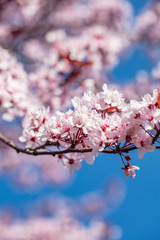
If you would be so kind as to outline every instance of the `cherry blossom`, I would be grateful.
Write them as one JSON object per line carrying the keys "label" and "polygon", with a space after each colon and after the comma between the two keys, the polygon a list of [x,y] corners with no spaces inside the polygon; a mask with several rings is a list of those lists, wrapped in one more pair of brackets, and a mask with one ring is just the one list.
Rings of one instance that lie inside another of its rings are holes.
{"label": "cherry blossom", "polygon": [[[47,147],[56,147],[59,149],[79,149],[83,150],[92,149],[90,153],[80,153],[74,156],[67,156],[60,155],[60,158],[65,167],[69,168],[72,175],[75,167],[78,171],[81,167],[81,162],[84,158],[89,164],[93,164],[98,151],[113,150],[120,154],[123,164],[127,157],[121,152],[127,150],[128,147],[134,147],[139,149],[139,158],[143,158],[144,153],[150,151],[154,151],[156,147],[154,144],[158,139],[159,135],[159,120],[160,113],[158,100],[159,96],[159,92],[156,88],[153,92],[153,95],[147,94],[143,97],[141,101],[131,100],[129,104],[117,90],[110,88],[106,85],[103,85],[103,91],[96,94],[89,92],[84,94],[82,98],[75,97],[72,101],[75,110],[71,110],[71,109],[64,113],[62,112],[58,112],[54,115],[50,117],[49,109],[41,108],[27,117],[24,121],[24,130],[20,140],[27,143],[27,147],[38,149],[42,146]],[[124,146],[120,147],[122,143]]]}
{"label": "cherry blossom", "polygon": [[125,166],[125,168],[121,168],[124,170],[124,174],[127,179],[128,179],[128,176],[132,177],[130,178],[135,178],[136,174],[135,175],[136,170],[140,170],[140,168],[136,166],[130,166],[128,162],[128,165]]}

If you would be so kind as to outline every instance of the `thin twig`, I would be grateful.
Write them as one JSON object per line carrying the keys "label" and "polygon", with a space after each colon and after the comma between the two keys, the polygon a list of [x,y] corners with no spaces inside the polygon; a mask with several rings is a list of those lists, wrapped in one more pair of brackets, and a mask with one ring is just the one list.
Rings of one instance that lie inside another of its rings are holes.
{"label": "thin twig", "polygon": [[158,130],[152,141],[152,144],[154,144],[157,140],[160,134],[160,130]]}

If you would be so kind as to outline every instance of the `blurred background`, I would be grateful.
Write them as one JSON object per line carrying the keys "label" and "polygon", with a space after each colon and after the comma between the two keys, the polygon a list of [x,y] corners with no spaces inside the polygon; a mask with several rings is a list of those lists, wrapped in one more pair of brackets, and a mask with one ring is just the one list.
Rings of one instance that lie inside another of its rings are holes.
{"label": "blurred background", "polygon": [[[83,161],[81,170],[75,172],[73,176],[69,175],[68,170],[63,168],[54,158],[45,156],[40,158],[36,157],[29,158],[20,154],[18,155],[13,151],[1,144],[0,183],[0,217],[1,221],[6,223],[7,229],[14,231],[14,235],[19,234],[18,230],[9,228],[7,224],[13,223],[15,218],[25,220],[34,218],[36,216],[50,219],[54,218],[54,226],[59,227],[61,221],[62,226],[61,231],[66,224],[63,218],[71,215],[73,219],[77,219],[83,225],[83,229],[88,226],[92,227],[92,231],[87,233],[94,239],[115,239],[130,240],[135,239],[139,240],[143,239],[148,240],[152,239],[156,240],[160,240],[160,230],[159,226],[160,220],[160,176],[159,172],[160,166],[160,158],[158,150],[151,153],[145,153],[144,158],[139,160],[137,151],[131,152],[132,164],[140,167],[135,179],[126,179],[121,169],[122,165],[119,156],[113,156],[105,154],[99,154],[92,167]],[[159,1],[141,0],[142,1],[130,0],[129,2],[132,7],[132,19],[130,22],[134,31],[139,33],[132,36],[133,43],[128,43],[128,49],[121,53],[117,63],[111,67],[107,65],[105,72],[107,79],[111,77],[111,83],[118,86],[121,90],[125,86],[124,93],[129,99],[130,89],[134,90],[136,97],[160,85],[157,80],[160,75],[155,69],[159,60],[158,50],[160,42],[160,36],[153,32],[147,35],[148,29],[145,31],[142,23],[149,21],[150,12],[145,21],[137,20],[147,9],[151,9],[153,3],[158,5]],[[20,19],[20,16],[13,17],[12,14],[17,9],[14,5],[14,1],[5,1],[0,1],[1,11],[0,19],[1,19],[0,32],[1,46],[15,53],[18,60],[24,64],[26,70],[31,72],[31,78],[32,90],[36,85],[36,89],[41,88],[32,74],[40,65],[39,58],[43,58],[45,50],[49,48],[44,44],[39,46],[35,41],[35,49],[41,48],[35,54],[27,37],[26,31],[31,32],[30,38],[35,40],[34,29],[30,30],[30,23],[24,24],[26,26],[25,34],[23,34],[23,24],[19,27],[15,28],[21,20],[28,21],[27,17]],[[43,20],[36,31],[39,33],[39,41],[44,42],[43,36],[48,33],[47,41],[56,43],[53,34],[53,25],[48,25]],[[1,122],[1,126],[7,134],[18,138],[21,128],[17,126],[17,121],[15,118],[12,122]],[[66,13],[61,20],[57,20],[55,29],[64,28],[71,36],[75,34],[74,26],[70,27],[70,23]],[[0,233],[0,239],[5,240],[26,240],[22,237],[18,238],[1,238],[1,231]],[[63,238],[68,240],[72,239],[77,240],[78,229],[70,238]],[[57,98],[52,105],[53,109],[57,106],[62,105]],[[57,67],[66,75],[63,64]],[[160,33],[160,5],[159,8],[159,26],[155,24]],[[94,231],[104,232],[104,236],[96,235]],[[31,17],[36,8],[28,8],[27,12],[32,10]],[[80,95],[88,83],[87,82],[84,88],[81,85]],[[79,20],[77,24],[80,30],[82,27]],[[69,95],[68,100],[76,93],[76,91]],[[51,239],[42,236],[40,235],[39,239]],[[50,60],[54,61],[54,56],[49,56]],[[39,28],[45,29],[48,28],[45,32],[39,30]],[[60,4],[59,9],[66,10]],[[43,99],[47,106],[48,99]],[[49,24],[53,21],[50,15]],[[57,79],[60,83],[59,87],[64,83]],[[36,94],[40,98],[39,89]],[[55,220],[59,216],[59,224]],[[103,225],[95,225],[105,223],[105,230]],[[56,240],[62,240],[59,235]],[[59,19],[59,15],[57,14],[55,19]],[[12,29],[7,32],[8,26]],[[22,1],[17,1],[20,6]],[[124,31],[129,31],[127,26]],[[20,115],[17,120],[22,120]],[[46,14],[42,17],[46,20]],[[153,82],[148,81],[151,77]],[[62,44],[58,44],[60,49]],[[65,81],[70,81],[70,77]],[[79,88],[79,83],[75,86]],[[59,13],[58,9],[54,12]],[[153,23],[152,16],[150,21]],[[33,59],[36,55],[37,59]],[[43,89],[47,86],[43,85]],[[43,94],[47,94],[47,90]],[[150,23],[150,28],[153,28]],[[138,30],[135,31],[136,26]],[[45,70],[40,77],[44,74]]]}

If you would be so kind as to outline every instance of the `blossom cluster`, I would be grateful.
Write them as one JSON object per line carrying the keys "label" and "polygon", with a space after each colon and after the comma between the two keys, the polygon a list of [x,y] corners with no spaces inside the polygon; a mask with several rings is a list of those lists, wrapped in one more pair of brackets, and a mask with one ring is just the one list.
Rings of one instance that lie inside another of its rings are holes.
{"label": "blossom cluster", "polygon": [[[27,42],[24,46],[24,51],[31,59],[40,61],[39,65],[29,76],[29,88],[34,89],[34,93],[39,100],[45,105],[50,106],[53,110],[62,109],[69,105],[70,99],[74,96],[81,96],[84,91],[90,90],[95,92],[97,87],[99,88],[106,79],[105,71],[110,71],[118,62],[119,57],[129,46],[129,39],[122,33],[116,33],[106,29],[106,28],[99,25],[95,25],[84,30],[78,35],[70,35],[65,32],[67,31],[59,30],[55,30],[51,31],[46,34],[46,44],[40,46],[38,41]],[[36,50],[39,54],[35,54]]]}
{"label": "blossom cluster", "polygon": [[[6,240],[10,239],[11,240],[37,240],[42,239],[53,240],[51,239],[64,240],[69,239],[74,240],[78,240],[82,239],[87,240],[104,240],[102,239],[116,240],[120,239],[122,235],[122,231],[120,226],[116,224],[107,222],[101,217],[98,218],[94,217],[90,220],[87,225],[83,223],[80,217],[76,213],[78,208],[80,216],[84,210],[84,206],[79,201],[79,206],[75,200],[68,199],[60,197],[51,196],[43,201],[39,201],[28,208],[28,215],[31,215],[25,219],[22,219],[18,217],[14,217],[13,221],[13,215],[8,212],[1,212],[0,222],[1,234],[1,239]],[[90,209],[95,207],[95,203],[91,199],[93,198],[84,195],[85,201],[90,203]],[[97,197],[97,205],[101,202]],[[50,215],[46,218],[45,214]],[[94,215],[99,216],[99,213]]]}
{"label": "blossom cluster", "polygon": [[[26,148],[39,149],[49,147],[52,152],[56,147],[59,149],[82,149],[80,150],[93,149],[89,152],[75,153],[75,155],[59,155],[59,159],[70,169],[71,174],[73,174],[73,168],[79,169],[83,158],[90,164],[93,164],[95,157],[99,151],[110,150],[114,150],[119,153],[124,165],[125,176],[135,177],[134,170],[139,168],[134,166],[130,166],[129,162],[131,159],[129,155],[125,156],[123,152],[133,146],[139,149],[139,158],[143,158],[145,152],[155,150],[154,142],[158,142],[160,127],[160,99],[159,89],[153,90],[153,95],[147,94],[140,101],[132,100],[128,103],[126,102],[121,93],[114,89],[110,88],[105,84],[103,86],[103,91],[96,94],[90,92],[84,93],[83,98],[75,97],[72,100],[74,110],[70,109],[66,112],[56,112],[55,115],[50,115],[49,110],[43,107],[33,111],[25,118],[23,123],[24,129],[23,134],[20,138],[20,141],[26,142]],[[124,160],[128,162],[124,164]]]}
{"label": "blossom cluster", "polygon": [[1,231],[1,238],[4,240],[28,240],[28,239],[32,240],[47,239],[51,240],[52,239],[63,240],[67,239],[74,240],[82,240],[80,239],[89,240],[98,240],[109,239],[111,240],[120,239],[122,232],[118,225],[110,225],[100,220],[94,221],[88,227],[83,224],[72,217],[68,216],[56,216],[58,217],[48,219],[42,218],[36,218],[30,219],[26,221],[25,220],[21,221],[20,220],[14,223],[0,223]]}
{"label": "blossom cluster", "polygon": [[[103,0],[99,2],[95,0],[90,0],[86,2],[79,0],[77,1],[72,1],[71,7],[70,5],[69,7],[66,1],[63,5],[57,7],[56,11],[53,17],[51,15],[51,19],[54,19],[56,25],[61,26],[69,26],[73,28],[75,31],[75,26],[77,27],[81,27],[84,25],[92,25],[96,23],[106,26],[114,30],[126,31],[128,29],[129,21],[131,20],[132,16],[132,8],[129,2],[127,1],[116,1],[118,0],[108,1]],[[70,13],[72,10],[72,16]],[[83,12],[84,14],[81,13]]]}
{"label": "blossom cluster", "polygon": [[0,107],[3,113],[3,118],[9,121],[13,120],[16,116],[24,116],[24,115],[33,103],[37,105],[37,101],[34,98],[29,91],[28,86],[28,82],[27,75],[23,68],[22,64],[17,62],[16,58],[10,54],[7,50],[0,48],[0,70],[1,74],[0,87]]}
{"label": "blossom cluster", "polygon": [[[154,150],[159,136],[159,91],[155,82],[151,87],[149,75],[141,74],[138,78],[138,84],[130,84],[122,89],[123,96],[116,90],[108,87],[102,83],[110,81],[109,75],[111,71],[119,61],[123,53],[136,42],[140,42],[144,39],[156,44],[159,40],[149,38],[147,33],[157,37],[156,27],[159,17],[159,4],[157,0],[149,10],[145,10],[135,22],[135,26],[132,30],[133,10],[128,2],[115,0],[111,2],[102,1],[98,4],[96,0],[84,2],[80,0],[72,1],[70,6],[64,1],[48,1],[38,0],[25,2],[16,0],[10,3],[4,0],[0,9],[1,14],[0,18],[1,22],[0,41],[1,46],[0,70],[1,74],[0,89],[0,108],[3,119],[10,121],[18,117],[24,117],[23,124],[24,130],[20,140],[26,143],[26,147],[35,151],[40,151],[44,149],[50,152],[59,149],[63,154],[57,154],[59,161],[73,173],[75,168],[80,170],[84,158],[88,163],[93,164],[95,157],[99,151],[113,151],[118,153],[122,159],[125,176],[135,177],[135,170],[139,168],[130,165],[130,155],[126,156],[127,150],[134,147],[139,149],[139,158],[143,157],[144,152]],[[133,100],[153,88],[157,88],[152,95],[147,94],[139,101]],[[159,79],[159,64],[152,72],[152,80]],[[40,30],[35,23],[39,21],[43,24]],[[73,106],[70,110],[66,111],[70,104],[71,97]],[[64,155],[62,150],[70,149]],[[104,90],[99,92],[102,85]],[[85,14],[78,14],[83,10]],[[73,14],[69,14],[72,8]],[[10,11],[14,12],[11,17]],[[153,31],[148,31],[151,27]],[[71,154],[70,150],[75,150]],[[15,53],[16,57],[11,53]]]}
{"label": "blossom cluster", "polygon": [[[0,19],[1,23],[0,38],[0,43],[12,45],[12,41],[17,42],[22,42],[23,40],[28,34],[34,37],[39,34],[46,33],[48,29],[60,27],[58,28],[71,27],[69,28],[75,31],[77,28],[81,28],[85,25],[91,25],[96,23],[110,27],[113,29],[118,30],[126,29],[128,27],[128,23],[132,15],[132,8],[130,4],[126,1],[122,0],[121,1],[115,0],[111,2],[102,1],[98,4],[96,0],[92,1],[85,2],[81,0],[76,1],[70,0],[70,4],[68,6],[68,1],[63,0],[54,0],[50,1],[38,0],[18,1],[20,0],[11,1],[3,0],[1,3],[1,12]],[[43,22],[39,30],[38,23]]]}
{"label": "blossom cluster", "polygon": [[[26,72],[18,67],[21,63],[15,62],[15,67],[18,75],[25,74],[26,87],[23,86],[23,93],[24,99],[18,99],[20,105],[26,105],[17,109],[10,107],[4,107],[6,113],[3,117],[11,120],[18,116],[25,116],[27,105],[25,99],[31,100],[34,105],[39,105],[50,106],[52,111],[63,109],[69,106],[70,100],[74,96],[81,96],[84,91],[90,90],[94,92],[101,87],[104,81],[107,81],[106,72],[110,71],[118,62],[120,56],[130,45],[129,28],[132,15],[132,6],[126,1],[119,1],[115,0],[110,3],[102,0],[99,4],[95,1],[88,1],[85,5],[83,1],[70,1],[68,12],[68,2],[62,1],[50,0],[18,1],[11,1],[3,0],[0,9],[0,20],[1,24],[0,35],[0,45],[11,51],[11,55],[8,59],[8,63],[13,54],[17,57],[20,62],[24,64]],[[22,86],[24,77],[21,76],[17,82],[18,87]],[[77,17],[77,11],[81,11],[85,9],[85,14],[81,14],[82,18]],[[17,102],[13,95],[13,102]],[[40,29],[38,23],[42,23]],[[7,71],[9,74],[11,66]],[[6,88],[2,87],[5,93]],[[1,51],[5,51],[2,47]],[[28,95],[29,91],[32,94]],[[73,10],[72,14],[69,13]]]}
{"label": "blossom cluster", "polygon": [[[4,0],[0,2],[1,6],[1,10],[0,8],[1,13],[0,18],[1,25],[0,34],[0,42],[5,45],[10,45],[14,42],[15,45],[17,41],[17,40],[22,37],[26,36],[27,32],[32,30],[39,19],[41,19],[43,10],[41,10],[45,8],[45,1],[43,0],[30,0],[26,1],[22,0],[22,1],[17,0],[13,1]],[[46,1],[47,3],[48,5],[48,1]]]}
{"label": "blossom cluster", "polygon": [[157,0],[150,3],[150,4],[138,17],[136,21],[135,27],[136,27],[136,37],[139,42],[139,40],[145,42],[146,42],[151,45],[155,45],[159,43],[160,41],[160,4],[159,0]]}

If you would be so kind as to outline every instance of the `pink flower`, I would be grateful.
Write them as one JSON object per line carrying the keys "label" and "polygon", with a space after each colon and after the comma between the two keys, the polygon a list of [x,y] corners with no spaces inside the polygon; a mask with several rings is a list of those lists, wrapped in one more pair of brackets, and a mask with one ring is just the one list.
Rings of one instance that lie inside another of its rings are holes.
{"label": "pink flower", "polygon": [[135,178],[136,174],[135,175],[136,170],[140,170],[141,169],[137,166],[130,166],[129,163],[124,167],[126,168],[120,168],[124,170],[124,174],[127,179],[128,179],[128,176],[132,177],[130,178]]}
{"label": "pink flower", "polygon": [[64,166],[64,167],[69,169],[70,175],[73,175],[74,173],[75,168],[77,170],[79,170],[81,167],[82,157],[80,156],[76,153],[72,154],[69,154],[65,156],[64,155],[60,155],[59,158]]}
{"label": "pink flower", "polygon": [[151,152],[155,150],[155,146],[152,143],[153,138],[147,133],[142,130],[140,131],[139,132],[139,136],[136,137],[133,142],[134,142],[135,146],[139,149],[139,153],[138,155],[140,159],[142,159],[144,155],[145,152]]}

